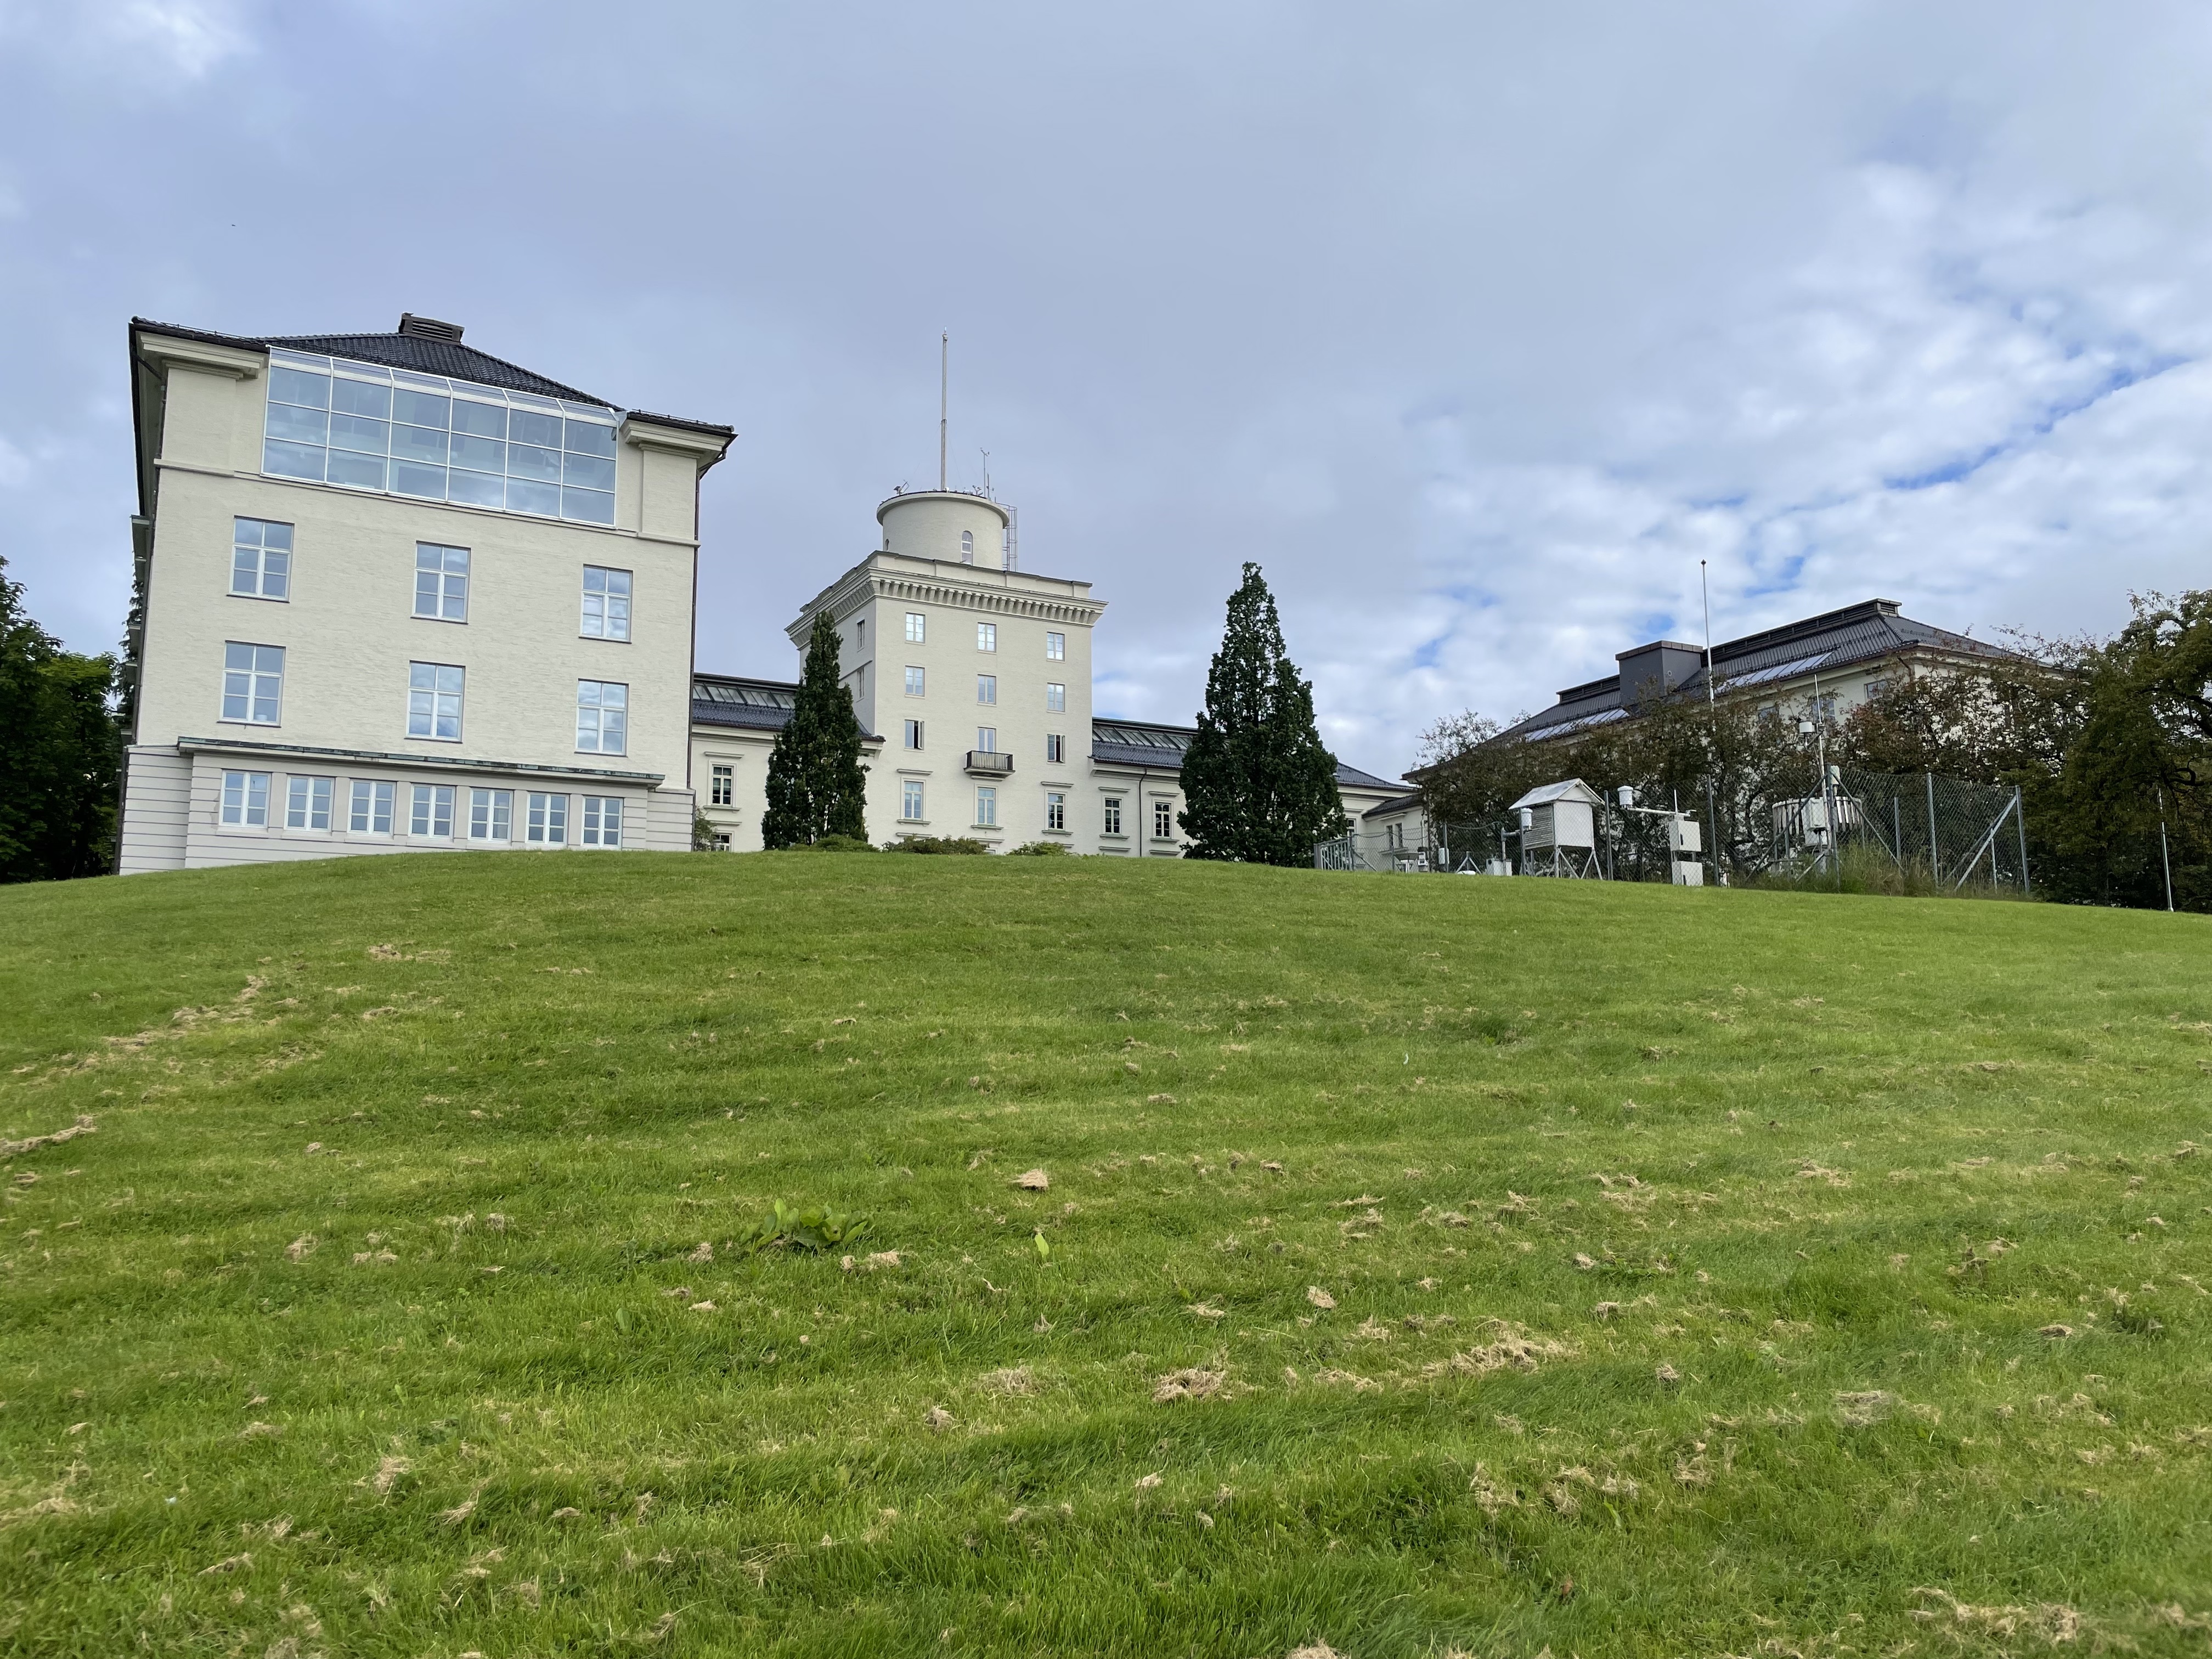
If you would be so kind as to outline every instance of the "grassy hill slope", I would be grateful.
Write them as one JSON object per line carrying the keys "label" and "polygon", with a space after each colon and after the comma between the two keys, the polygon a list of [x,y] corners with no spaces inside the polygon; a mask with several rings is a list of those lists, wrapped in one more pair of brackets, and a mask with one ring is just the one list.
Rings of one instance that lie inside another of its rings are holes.
{"label": "grassy hill slope", "polygon": [[[2202,919],[2059,908],[1077,860],[585,855],[369,859],[0,891],[0,1137],[93,1127],[0,1165],[0,1652],[319,1655],[1097,1652],[1270,1656],[1320,1640],[1349,1655],[2015,1652],[2065,1639],[2201,1655],[2212,1638],[2212,931]],[[781,1200],[865,1217],[866,1233],[824,1254],[746,1248]]]}

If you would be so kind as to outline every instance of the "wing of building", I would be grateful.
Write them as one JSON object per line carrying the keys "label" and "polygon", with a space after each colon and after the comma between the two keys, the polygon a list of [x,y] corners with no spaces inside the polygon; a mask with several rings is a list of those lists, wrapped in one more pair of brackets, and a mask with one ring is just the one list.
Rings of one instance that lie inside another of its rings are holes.
{"label": "wing of building", "polygon": [[733,440],[729,427],[621,410],[604,400],[464,344],[459,326],[405,315],[394,332],[252,339],[134,319],[129,331],[140,509],[133,520],[136,593],[125,678],[129,730],[119,865],[124,872],[336,854],[471,847],[686,848],[693,818],[689,742],[698,482]]}
{"label": "wing of building", "polygon": [[[1717,699],[1753,698],[1763,708],[1838,720],[1899,675],[1947,666],[2018,659],[2015,653],[1904,617],[1897,601],[1875,599],[1714,645],[1711,649],[1711,688]],[[1617,673],[1561,690],[1554,705],[1515,724],[1492,741],[1542,742],[1563,738],[1632,717],[1639,706],[1670,695],[1704,698],[1708,683],[1703,647],[1660,640],[1616,654]]]}

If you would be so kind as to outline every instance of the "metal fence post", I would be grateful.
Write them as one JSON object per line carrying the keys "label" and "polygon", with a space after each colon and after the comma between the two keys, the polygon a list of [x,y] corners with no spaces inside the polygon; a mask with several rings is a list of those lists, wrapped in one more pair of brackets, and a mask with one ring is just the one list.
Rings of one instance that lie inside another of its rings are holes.
{"label": "metal fence post", "polygon": [[1930,843],[1929,849],[1931,880],[1940,879],[1941,871],[1937,843],[1937,823],[1933,777],[1932,771],[1925,774],[1927,794],[1927,807]]}
{"label": "metal fence post", "polygon": [[2021,884],[2024,896],[2032,896],[2027,853],[2024,825],[2024,806],[2021,787],[2015,786],[2014,795],[2014,812],[2021,864]]}

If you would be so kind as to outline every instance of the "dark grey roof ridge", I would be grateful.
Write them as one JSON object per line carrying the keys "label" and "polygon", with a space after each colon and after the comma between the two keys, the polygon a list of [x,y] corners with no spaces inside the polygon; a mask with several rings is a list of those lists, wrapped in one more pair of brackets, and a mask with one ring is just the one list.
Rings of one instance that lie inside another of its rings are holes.
{"label": "dark grey roof ridge", "polygon": [[[434,358],[442,350],[480,359],[529,384],[505,388],[547,395],[592,404],[611,410],[619,406],[595,395],[552,380],[472,346],[427,336],[403,335],[396,331],[290,336],[243,337],[134,316],[131,327],[207,343],[264,351],[273,347],[310,349],[319,346],[322,355],[352,355],[373,362],[357,345],[349,352],[334,349],[333,342],[365,343],[405,340],[424,350],[420,355]],[[448,370],[453,378],[473,379],[488,385],[501,384],[495,380]],[[414,367],[410,362],[384,365],[389,367]]]}
{"label": "dark grey roof ridge", "polygon": [[726,424],[710,422],[635,410],[624,411],[629,418],[732,439],[737,435],[734,428]]}
{"label": "dark grey roof ridge", "polygon": [[1872,621],[1896,617],[1902,609],[1898,601],[1875,598],[1715,644],[1711,650],[1716,665],[1726,657],[1743,654],[1763,647],[1804,638],[1856,622]]}

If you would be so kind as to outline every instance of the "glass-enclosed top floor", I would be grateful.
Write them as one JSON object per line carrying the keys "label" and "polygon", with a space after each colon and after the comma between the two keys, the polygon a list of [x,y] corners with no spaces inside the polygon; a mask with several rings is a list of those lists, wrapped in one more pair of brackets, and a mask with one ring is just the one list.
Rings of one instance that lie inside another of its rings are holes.
{"label": "glass-enclosed top floor", "polygon": [[264,474],[398,495],[601,525],[613,524],[617,412],[603,406],[530,394],[407,370],[275,348],[270,356],[263,466]]}

